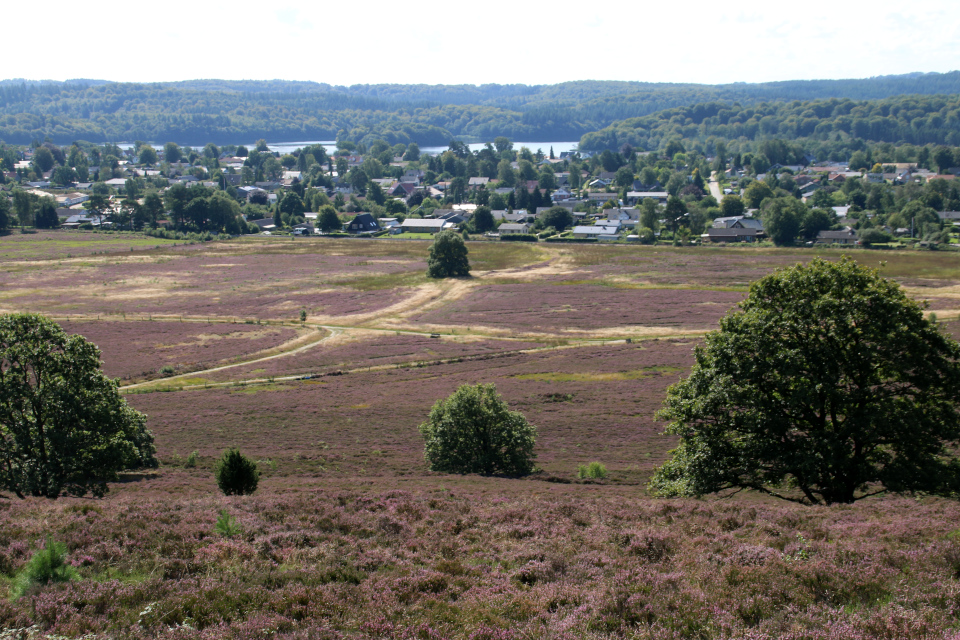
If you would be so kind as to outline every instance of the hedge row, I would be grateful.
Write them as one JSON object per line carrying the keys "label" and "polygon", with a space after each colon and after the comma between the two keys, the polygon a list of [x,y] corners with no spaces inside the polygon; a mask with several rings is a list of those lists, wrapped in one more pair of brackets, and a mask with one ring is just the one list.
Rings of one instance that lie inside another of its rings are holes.
{"label": "hedge row", "polygon": [[508,234],[499,236],[501,241],[520,242],[538,242],[538,237],[534,234]]}

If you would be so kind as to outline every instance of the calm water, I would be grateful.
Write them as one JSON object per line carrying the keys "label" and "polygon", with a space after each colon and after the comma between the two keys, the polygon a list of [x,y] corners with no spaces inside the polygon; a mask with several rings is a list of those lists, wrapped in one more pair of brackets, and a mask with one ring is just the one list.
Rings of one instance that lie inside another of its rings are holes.
{"label": "calm water", "polygon": [[[562,152],[575,151],[579,141],[527,142],[513,142],[514,151],[526,146],[534,152],[540,149],[547,155],[552,145],[556,156]],[[336,141],[294,141],[292,142],[268,143],[269,149],[282,155],[307,146],[321,144],[331,155],[336,149]],[[421,147],[421,152],[436,155],[446,150],[448,146],[438,146],[434,147]],[[477,151],[485,147],[485,143],[471,143],[467,145],[471,151]],[[116,145],[124,150],[132,148],[133,143],[120,143]],[[255,141],[241,144],[252,150],[256,146]],[[163,144],[152,143],[153,147],[158,150],[162,150]],[[202,147],[191,147],[197,150],[202,150]]]}

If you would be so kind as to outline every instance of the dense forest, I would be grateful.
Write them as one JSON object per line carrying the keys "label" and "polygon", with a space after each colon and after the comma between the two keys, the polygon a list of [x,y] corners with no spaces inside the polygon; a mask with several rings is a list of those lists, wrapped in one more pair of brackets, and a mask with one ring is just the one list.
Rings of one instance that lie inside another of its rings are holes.
{"label": "dense forest", "polygon": [[656,150],[675,139],[691,142],[711,153],[712,141],[719,139],[736,143],[731,148],[740,151],[749,151],[754,143],[772,139],[794,141],[817,157],[844,160],[854,151],[865,149],[865,143],[885,143],[901,146],[936,144],[955,146],[960,145],[960,95],[914,96],[867,101],[840,99],[782,102],[767,102],[745,106],[737,103],[711,102],[664,110],[651,115],[623,120],[601,130],[586,134],[580,140],[580,150],[587,151],[617,149],[626,143],[639,150]]}
{"label": "dense forest", "polygon": [[[858,101],[883,99],[902,94],[928,95],[960,93],[960,71],[941,74],[914,74],[854,80],[795,81],[753,84],[702,85],[604,81],[581,81],[550,85],[372,85],[334,86],[310,82],[201,80],[154,84],[114,83],[95,80],[0,82],[0,140],[22,144],[45,139],[64,144],[79,139],[97,142],[144,140],[159,142],[174,140],[182,144],[235,143],[264,138],[273,141],[344,139],[367,143],[380,138],[391,144],[416,142],[423,145],[445,145],[452,137],[485,141],[500,136],[533,141],[572,140],[620,121],[699,103],[731,103],[741,107],[787,101],[839,98]],[[602,136],[587,139],[591,145],[607,145],[607,139]]]}

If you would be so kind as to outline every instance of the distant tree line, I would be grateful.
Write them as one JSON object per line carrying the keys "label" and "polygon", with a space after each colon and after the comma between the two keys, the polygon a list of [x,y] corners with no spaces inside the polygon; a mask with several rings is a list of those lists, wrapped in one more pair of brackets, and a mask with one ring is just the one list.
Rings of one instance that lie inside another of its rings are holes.
{"label": "distant tree line", "polygon": [[100,142],[115,140],[176,140],[182,144],[229,143],[262,137],[275,140],[346,139],[368,143],[380,138],[392,144],[442,145],[453,136],[489,139],[498,136],[530,140],[574,139],[622,120],[686,105],[724,101],[741,106],[773,101],[839,98],[874,100],[902,94],[922,95],[960,93],[960,72],[849,80],[807,81],[755,84],[703,85],[600,81],[581,81],[550,85],[356,85],[345,88],[307,82],[203,80],[156,84],[84,82],[0,82],[0,139],[23,144],[47,138],[62,144],[78,139]]}

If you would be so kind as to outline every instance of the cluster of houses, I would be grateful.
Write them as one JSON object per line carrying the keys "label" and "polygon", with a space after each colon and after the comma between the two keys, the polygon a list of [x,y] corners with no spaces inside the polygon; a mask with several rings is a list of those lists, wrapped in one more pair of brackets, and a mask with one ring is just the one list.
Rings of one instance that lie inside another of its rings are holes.
{"label": "cluster of houses", "polygon": [[[535,210],[493,210],[493,218],[500,223],[496,235],[529,234],[536,223],[553,205],[569,209],[575,221],[572,238],[600,240],[638,239],[631,232],[639,226],[640,203],[649,198],[663,206],[670,195],[658,185],[644,185],[638,179],[625,194],[607,189],[613,186],[616,173],[603,171],[593,177],[583,172],[576,184],[586,187],[585,192],[572,189],[570,172],[557,170],[554,174],[556,188],[550,192],[550,200]],[[849,170],[847,163],[813,163],[803,166],[773,165],[771,172],[790,171],[804,201],[825,184],[838,184],[849,178],[862,178],[869,182],[903,184],[912,180],[941,178],[954,179],[952,174],[940,175],[908,163],[886,165],[884,173],[864,173]],[[165,163],[163,175],[173,182],[202,184],[210,187],[233,186],[246,201],[276,204],[283,191],[305,178],[300,171],[284,171],[277,179],[243,184],[244,157],[219,157],[219,165],[224,170],[222,182],[205,180],[197,175],[202,173],[187,163]],[[436,209],[422,217],[409,217],[401,222],[394,218],[378,218],[363,212],[344,225],[343,231],[358,235],[413,233],[430,234],[458,227],[472,218],[476,205],[462,204],[446,209]],[[56,197],[62,227],[109,226],[109,218],[100,220],[87,215],[83,207],[92,183],[78,183],[65,189],[51,184],[49,171],[38,181],[22,184],[23,188],[34,190],[40,195]],[[397,159],[392,165],[403,166],[404,172],[398,177],[372,179],[387,196],[410,201],[415,196],[441,200],[453,182],[425,183],[425,172]],[[700,236],[703,243],[756,242],[765,237],[762,223],[752,210],[745,215],[719,218]],[[113,188],[123,188],[128,177],[158,176],[162,173],[149,167],[135,166],[130,159],[121,159],[119,170],[124,177],[110,178],[104,182]],[[815,240],[819,243],[848,244],[857,243],[857,234],[849,226],[839,231],[825,231]],[[482,188],[505,196],[515,191],[515,187],[501,187],[486,177],[470,177],[466,186],[468,191]],[[333,186],[328,195],[353,195],[354,189],[343,176],[331,171]],[[293,227],[294,235],[318,234],[315,224],[317,213],[307,213],[305,222]],[[724,194],[738,193],[742,171],[731,169],[726,172],[729,185]],[[267,234],[276,232],[273,218],[250,221]],[[538,171],[550,171],[549,166],[564,162],[560,159],[544,159],[538,163]],[[364,160],[363,155],[344,156],[348,167],[361,166]],[[538,181],[520,181],[516,188],[531,192],[539,187]],[[601,211],[597,216],[574,210],[585,203]],[[29,150],[24,150],[19,169],[30,167]],[[834,207],[842,225],[849,207]],[[99,167],[90,167],[91,176]]]}

